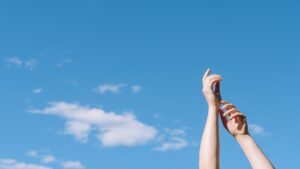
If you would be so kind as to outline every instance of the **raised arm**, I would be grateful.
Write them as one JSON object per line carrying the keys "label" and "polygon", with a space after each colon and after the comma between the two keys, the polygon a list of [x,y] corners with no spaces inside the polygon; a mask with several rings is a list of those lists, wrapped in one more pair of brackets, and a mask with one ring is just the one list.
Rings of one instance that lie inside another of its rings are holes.
{"label": "raised arm", "polygon": [[[233,104],[229,104],[229,103],[225,101],[221,101],[221,104],[224,104],[220,110],[220,115],[224,126],[227,130],[236,140],[238,142],[249,161],[253,169],[274,169],[274,167],[250,135],[248,131],[247,123],[246,118]],[[228,110],[225,112],[223,111]]]}
{"label": "raised arm", "polygon": [[199,168],[202,169],[219,169],[219,134],[218,123],[219,103],[218,96],[220,96],[219,86],[222,79],[220,75],[209,75],[210,71],[209,68],[205,73],[202,80],[203,82],[203,87],[202,91],[204,95],[208,105],[208,112],[206,122],[203,133],[200,148],[200,153]]}

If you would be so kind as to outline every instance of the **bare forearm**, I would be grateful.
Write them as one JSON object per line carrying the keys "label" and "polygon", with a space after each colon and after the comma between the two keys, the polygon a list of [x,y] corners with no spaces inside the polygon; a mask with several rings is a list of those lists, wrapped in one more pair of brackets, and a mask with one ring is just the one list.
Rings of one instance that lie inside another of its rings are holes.
{"label": "bare forearm", "polygon": [[237,142],[238,142],[248,159],[253,169],[274,169],[274,168],[272,164],[267,158],[262,151],[255,142],[250,135],[240,135],[236,137]]}
{"label": "bare forearm", "polygon": [[209,108],[209,109],[207,118],[206,123],[202,137],[200,148],[200,163],[199,165],[200,169],[219,169],[219,141],[218,120],[218,111],[217,107]]}

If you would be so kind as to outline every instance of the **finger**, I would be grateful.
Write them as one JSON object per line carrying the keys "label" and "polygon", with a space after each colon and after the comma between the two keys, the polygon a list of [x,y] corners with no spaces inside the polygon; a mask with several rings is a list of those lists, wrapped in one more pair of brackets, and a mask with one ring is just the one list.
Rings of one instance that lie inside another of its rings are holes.
{"label": "finger", "polygon": [[210,72],[210,68],[208,68],[204,74],[202,80],[204,81]]}
{"label": "finger", "polygon": [[221,76],[217,74],[211,74],[213,75],[209,75],[205,80],[208,82],[209,82],[213,79],[217,77],[220,77],[221,79]]}
{"label": "finger", "polygon": [[235,113],[231,115],[228,120],[232,120],[234,118],[238,116],[244,117],[245,116],[241,113]]}
{"label": "finger", "polygon": [[235,106],[233,104],[227,103],[223,105],[221,109],[224,110],[229,110],[231,108],[235,108]]}
{"label": "finger", "polygon": [[212,83],[213,85],[216,81],[220,81],[223,79],[219,76],[215,76],[211,78],[209,77],[211,79],[206,79],[207,83],[207,85],[212,87]]}
{"label": "finger", "polygon": [[210,79],[207,78],[207,80],[206,78],[203,84],[204,88],[212,89],[213,82],[214,84],[216,81],[220,81],[221,79],[221,77],[216,76],[215,75],[212,79],[211,76],[209,76]]}
{"label": "finger", "polygon": [[224,100],[221,100],[221,104],[227,104],[228,102]]}
{"label": "finger", "polygon": [[236,108],[232,108],[230,109],[223,114],[223,116],[226,116],[231,114],[235,112],[239,112],[238,111]]}

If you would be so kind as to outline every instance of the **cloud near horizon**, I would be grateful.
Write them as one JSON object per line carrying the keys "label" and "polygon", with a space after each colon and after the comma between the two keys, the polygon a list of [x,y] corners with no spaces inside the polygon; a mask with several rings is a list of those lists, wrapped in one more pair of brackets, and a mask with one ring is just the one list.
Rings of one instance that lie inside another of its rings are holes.
{"label": "cloud near horizon", "polygon": [[42,162],[46,164],[52,163],[56,161],[56,158],[54,156],[50,155],[47,155],[42,158]]}
{"label": "cloud near horizon", "polygon": [[[79,161],[69,160],[62,160],[52,155],[47,154],[45,155],[40,153],[40,152],[33,150],[32,150],[27,153],[27,155],[30,157],[35,158],[39,160],[40,160],[41,163],[49,165],[52,164],[59,164],[62,168],[67,169],[83,169],[87,168]],[[2,169],[1,166],[0,169]]]}
{"label": "cloud near horizon", "polygon": [[64,169],[85,169],[85,167],[78,161],[64,161],[66,162],[62,162],[61,164]]}
{"label": "cloud near horizon", "polygon": [[31,164],[23,162],[20,162],[13,159],[0,159],[0,169],[53,169],[47,166],[39,165],[35,164]]}
{"label": "cloud near horizon", "polygon": [[86,106],[82,106],[78,104],[62,102],[50,102],[48,107],[43,109],[39,109],[29,110],[30,112],[42,114],[47,115],[53,115],[61,117],[66,120],[65,127],[65,133],[72,135],[78,140],[82,142],[87,142],[92,132],[96,134],[103,147],[104,146],[133,146],[145,144],[151,140],[154,139],[158,131],[153,127],[149,125],[143,123],[137,119],[132,113],[128,113],[118,114],[114,112],[108,112],[102,109],[98,108],[93,108]]}

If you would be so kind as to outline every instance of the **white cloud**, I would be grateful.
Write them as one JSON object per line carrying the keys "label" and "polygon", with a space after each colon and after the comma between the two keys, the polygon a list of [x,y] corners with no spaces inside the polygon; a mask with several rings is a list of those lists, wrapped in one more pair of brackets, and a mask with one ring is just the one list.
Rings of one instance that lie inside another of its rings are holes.
{"label": "white cloud", "polygon": [[50,155],[47,155],[42,158],[42,162],[48,164],[48,163],[52,163],[56,161],[56,158],[54,156]]}
{"label": "white cloud", "polygon": [[133,85],[131,88],[132,92],[135,93],[139,93],[141,91],[142,87],[138,85]]}
{"label": "white cloud", "polygon": [[62,164],[63,168],[68,169],[84,169],[85,167],[78,161],[64,161],[66,162],[62,162]]}
{"label": "white cloud", "polygon": [[92,108],[71,103],[61,102],[51,102],[49,106],[41,110],[31,110],[31,112],[44,114],[49,115],[54,115],[62,117],[66,120],[66,124],[65,133],[73,135],[77,139],[83,141],[87,141],[90,134],[92,130],[96,133],[97,137],[103,146],[132,146],[144,144],[148,142],[154,138],[157,134],[157,130],[153,127],[145,124],[136,119],[136,117],[131,113],[118,114],[113,112],[108,112],[102,109],[98,108]]}
{"label": "white cloud", "polygon": [[42,88],[37,88],[33,90],[32,93],[36,94],[40,94],[43,93],[44,89]]}
{"label": "white cloud", "polygon": [[13,65],[15,65],[19,67],[23,67],[28,69],[33,70],[38,63],[38,61],[36,59],[22,60],[20,58],[16,57],[11,57],[6,59],[7,63],[8,68],[9,67]]}
{"label": "white cloud", "polygon": [[[187,140],[186,142],[185,135],[186,137],[186,132],[184,130],[180,129],[165,129],[166,133],[166,135],[168,135],[169,138],[164,140],[163,142],[160,146],[156,147],[155,150],[160,151],[164,151],[178,150],[187,147],[189,144]],[[166,136],[162,136],[165,137],[167,137]]]}
{"label": "white cloud", "polygon": [[96,92],[103,94],[108,93],[112,93],[117,94],[115,93],[120,93],[122,88],[126,85],[124,84],[102,84],[98,86],[96,90]]}
{"label": "white cloud", "polygon": [[255,124],[251,124],[250,123],[249,128],[253,134],[258,135],[265,135],[266,133],[264,129],[262,129],[264,128],[259,125]]}
{"label": "white cloud", "polygon": [[24,163],[25,162],[19,162],[13,159],[0,159],[0,169],[52,169],[49,167],[40,165]]}
{"label": "white cloud", "polygon": [[89,133],[91,130],[91,125],[88,123],[77,121],[68,121],[66,124],[65,133],[68,134],[73,134],[76,139],[77,140],[83,142],[87,142],[88,140]]}

